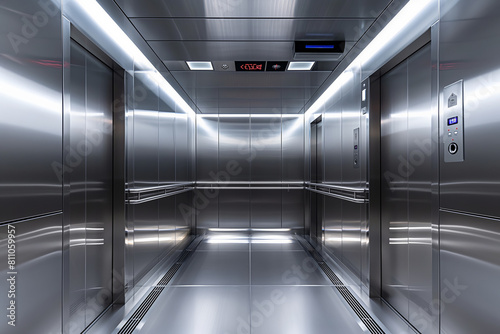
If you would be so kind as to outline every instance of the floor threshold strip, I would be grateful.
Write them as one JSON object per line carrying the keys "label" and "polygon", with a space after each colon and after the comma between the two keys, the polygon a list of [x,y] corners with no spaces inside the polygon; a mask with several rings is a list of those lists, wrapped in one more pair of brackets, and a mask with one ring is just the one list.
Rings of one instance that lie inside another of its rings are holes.
{"label": "floor threshold strip", "polygon": [[133,332],[140,323],[147,313],[151,308],[157,299],[180,268],[189,255],[193,253],[199,243],[193,247],[189,247],[183,251],[179,257],[162,278],[161,278],[148,295],[142,302],[136,310],[125,323],[118,332],[118,334],[129,334]]}
{"label": "floor threshold strip", "polygon": [[317,251],[309,244],[305,245],[301,242],[299,242],[314,259],[325,274],[330,280],[334,286],[354,312],[371,333],[376,334],[386,334],[383,330],[355,297],[348,288],[332,270]]}

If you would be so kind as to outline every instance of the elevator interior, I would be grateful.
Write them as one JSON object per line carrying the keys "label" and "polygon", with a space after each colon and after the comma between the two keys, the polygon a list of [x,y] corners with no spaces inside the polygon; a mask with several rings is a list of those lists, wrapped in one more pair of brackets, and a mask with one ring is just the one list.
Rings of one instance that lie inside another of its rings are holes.
{"label": "elevator interior", "polygon": [[[327,1],[253,1],[230,0],[195,2],[113,0],[8,0],[0,6],[0,101],[0,255],[0,303],[17,323],[0,322],[1,333],[123,333],[128,325],[131,332],[156,333],[168,327],[175,333],[329,333],[334,329],[343,333],[498,333],[499,290],[494,287],[500,274],[498,145],[494,145],[500,114],[495,111],[500,99],[498,44],[500,5],[493,0]],[[294,40],[318,40],[322,36],[345,37],[346,52],[337,60],[317,59],[312,71],[245,73],[235,71],[234,61],[293,60],[291,49]],[[186,61],[212,60],[214,71],[189,71]]]}

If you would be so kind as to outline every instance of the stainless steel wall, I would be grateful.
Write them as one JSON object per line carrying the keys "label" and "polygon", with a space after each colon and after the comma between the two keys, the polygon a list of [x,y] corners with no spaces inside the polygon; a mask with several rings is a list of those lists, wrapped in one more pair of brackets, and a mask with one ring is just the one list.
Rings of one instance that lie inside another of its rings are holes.
{"label": "stainless steel wall", "polygon": [[69,290],[69,327],[73,330],[83,331],[111,302],[113,297],[108,293],[112,287],[112,263],[113,199],[112,186],[113,172],[112,168],[113,122],[112,98],[113,94],[113,74],[112,70],[72,40],[70,51],[70,67],[64,70],[69,72],[69,85],[65,87],[65,93],[71,97],[70,107],[64,121],[69,124],[64,140],[64,160],[74,159],[72,168],[65,173],[64,184],[69,194],[64,200],[64,216],[65,224],[68,228],[69,240],[68,258],[69,268],[68,286]]}
{"label": "stainless steel wall", "polygon": [[[280,186],[282,182],[302,182],[304,177],[303,160],[303,115],[260,114],[250,115],[226,115],[197,115],[197,180],[200,186],[207,186],[219,182],[219,187],[212,189],[198,189],[197,220],[197,227],[202,229],[214,227],[303,228],[303,190],[257,189],[261,187]],[[248,187],[250,189],[226,189],[228,187]]]}
{"label": "stainless steel wall", "polygon": [[[359,144],[360,155],[359,163],[362,168],[355,168],[353,163],[354,131],[366,123],[366,115],[362,115],[361,108],[361,68],[354,68],[347,83],[335,92],[320,110],[313,114],[306,114],[305,127],[306,143],[311,141],[310,124],[317,116],[322,115],[322,121],[324,129],[323,146],[324,157],[322,162],[323,166],[321,175],[316,177],[325,184],[329,185],[359,189],[365,189],[367,179],[366,166],[368,162],[364,157],[367,150],[368,138],[365,134]],[[368,258],[368,248],[361,245],[367,243],[366,213],[368,208],[367,204],[351,202],[318,194],[318,199],[322,204],[322,212],[318,213],[322,222],[318,224],[324,228],[324,245],[351,270],[355,276],[367,282],[369,269],[366,263]],[[310,153],[306,151],[306,162],[307,157]]]}
{"label": "stainless steel wall", "polygon": [[[0,287],[3,312],[0,328],[1,333],[61,332],[62,268],[62,176],[63,172],[62,149],[62,60],[61,15],[58,1],[46,1],[28,0],[24,1],[3,1],[0,7],[0,96],[1,103],[0,120],[0,252],[2,259],[0,266],[1,279]],[[7,222],[16,228],[16,259],[15,270],[8,268],[7,257]],[[7,298],[10,287],[7,281],[7,272],[17,271],[15,297]],[[8,325],[7,308],[12,299],[16,302],[16,316],[15,327]]]}
{"label": "stainless steel wall", "polygon": [[[500,258],[498,254],[500,239],[499,219],[500,215],[498,204],[500,197],[499,184],[500,148],[495,144],[497,129],[500,119],[497,107],[500,101],[500,61],[498,54],[500,47],[495,36],[500,27],[500,2],[491,0],[483,0],[472,3],[464,0],[441,2],[442,17],[440,24],[440,76],[439,85],[441,112],[446,110],[448,97],[443,95],[444,87],[463,79],[464,113],[464,143],[465,161],[458,163],[445,163],[443,158],[446,151],[441,138],[440,175],[440,246],[440,290],[442,295],[441,322],[441,333],[498,332],[500,327],[497,320],[500,307],[500,291],[494,278],[500,276]],[[446,131],[443,124],[440,135],[444,136]],[[440,122],[446,122],[443,114]]]}
{"label": "stainless steel wall", "polygon": [[[167,186],[194,180],[193,166],[194,142],[194,118],[182,110],[170,96],[155,82],[151,78],[151,72],[129,72],[127,93],[130,97],[127,112],[127,178],[128,190],[137,190],[160,186]],[[183,214],[182,206],[191,207],[191,194],[186,193],[138,204],[127,204],[127,228],[126,261],[127,285],[130,289],[139,282],[157,262],[160,257],[185,239],[190,233],[194,216]]]}
{"label": "stainless steel wall", "polygon": [[432,301],[432,199],[431,186],[432,178],[431,143],[437,139],[432,137],[431,46],[428,44],[381,78],[381,159],[382,195],[381,199],[382,257],[382,296],[407,319],[414,322],[414,326],[422,333],[432,333],[432,328],[433,314],[428,310]]}
{"label": "stainless steel wall", "polygon": [[[21,3],[14,1],[5,1],[0,10],[0,27],[2,34],[0,41],[0,51],[2,55],[0,62],[0,91],[2,103],[2,116],[0,122],[0,152],[2,159],[0,166],[0,200],[1,204],[0,223],[41,215],[62,210],[61,204],[62,168],[61,154],[62,140],[62,65],[61,20],[59,8],[53,2],[29,0]],[[32,22],[35,18],[40,21]]]}

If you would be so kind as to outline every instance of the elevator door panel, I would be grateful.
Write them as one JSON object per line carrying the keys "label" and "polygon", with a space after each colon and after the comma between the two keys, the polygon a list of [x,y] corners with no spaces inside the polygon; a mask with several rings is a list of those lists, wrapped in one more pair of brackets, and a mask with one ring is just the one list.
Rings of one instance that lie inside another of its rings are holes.
{"label": "elevator door panel", "polygon": [[[431,68],[430,45],[420,50],[381,78],[381,159],[382,197],[381,201],[382,211],[382,296],[402,315],[411,321],[416,313],[420,319],[426,320],[431,318],[425,311],[432,300],[432,287],[431,200],[431,164],[429,151],[431,140]],[[419,330],[425,333],[427,321],[414,321]]]}
{"label": "elevator door panel", "polygon": [[71,102],[69,134],[66,152],[73,162],[72,168],[66,175],[70,190],[69,200],[70,248],[69,256],[70,270],[70,306],[70,321],[74,328],[82,329],[89,325],[111,302],[110,292],[112,280],[112,129],[112,70],[105,65],[73,41],[71,47],[70,89]]}

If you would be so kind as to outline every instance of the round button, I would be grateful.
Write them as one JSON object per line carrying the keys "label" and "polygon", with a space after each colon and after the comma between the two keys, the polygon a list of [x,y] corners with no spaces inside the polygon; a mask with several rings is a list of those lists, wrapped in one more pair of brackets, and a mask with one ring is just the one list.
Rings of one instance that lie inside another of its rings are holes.
{"label": "round button", "polygon": [[448,148],[449,153],[453,155],[457,153],[459,148],[457,144],[455,143],[451,143]]}

